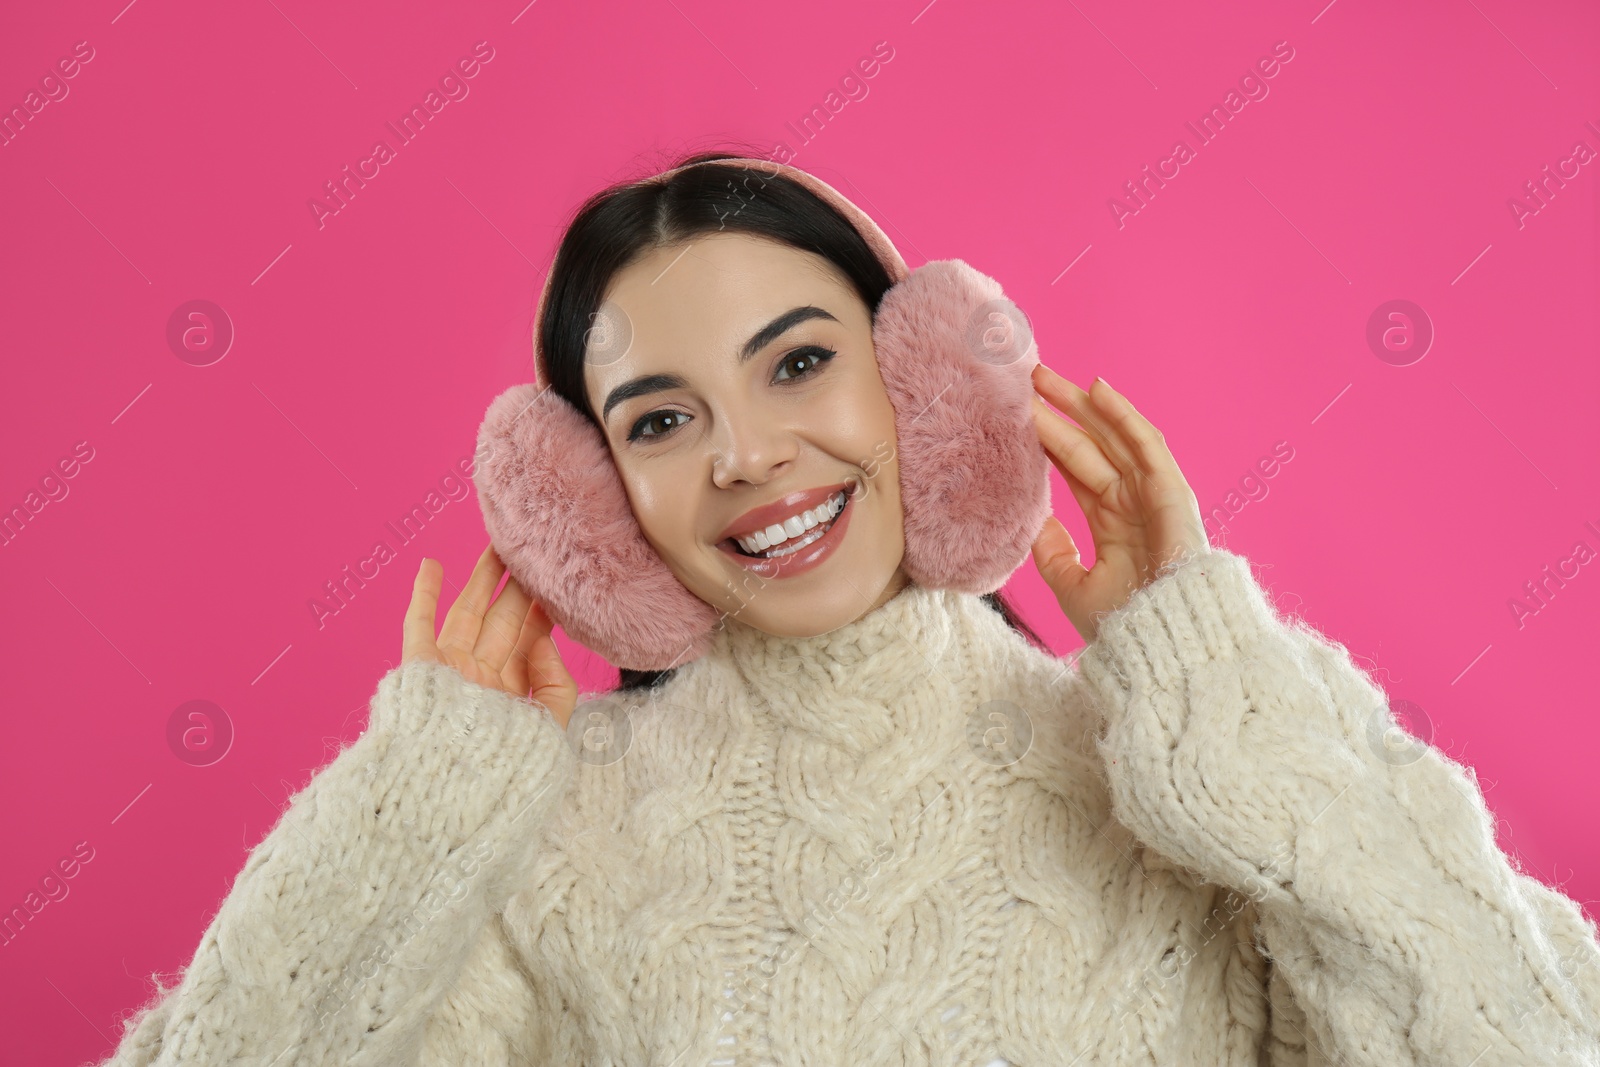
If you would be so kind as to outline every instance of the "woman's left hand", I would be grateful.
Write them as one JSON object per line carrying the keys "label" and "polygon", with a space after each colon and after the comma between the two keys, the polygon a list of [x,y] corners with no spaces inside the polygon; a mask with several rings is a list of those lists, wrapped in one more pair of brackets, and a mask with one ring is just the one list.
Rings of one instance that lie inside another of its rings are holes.
{"label": "woman's left hand", "polygon": [[[1135,591],[1152,581],[1163,564],[1206,551],[1209,544],[1196,498],[1177,465],[1160,432],[1103,379],[1097,378],[1087,393],[1041,363],[1032,370],[1034,421],[1044,448],[1085,514],[1093,538],[1095,564],[1085,569],[1074,540],[1054,515],[1047,519],[1032,547],[1034,562],[1071,622],[1086,642],[1095,640],[1099,618],[1126,604]],[[1052,410],[1045,400],[1071,415],[1076,425]]]}

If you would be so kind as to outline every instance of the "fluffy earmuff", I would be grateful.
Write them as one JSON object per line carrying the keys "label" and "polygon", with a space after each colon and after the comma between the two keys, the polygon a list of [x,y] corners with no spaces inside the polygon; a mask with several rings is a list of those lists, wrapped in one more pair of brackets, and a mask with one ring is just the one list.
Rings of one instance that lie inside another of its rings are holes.
{"label": "fluffy earmuff", "polygon": [[[836,190],[804,171],[760,160],[719,160],[783,174],[806,185],[847,217],[883,262],[896,283],[886,292],[874,317],[873,341],[881,377],[893,409],[906,546],[903,564],[912,582],[978,594],[997,590],[1023,562],[1050,508],[1048,459],[1032,425],[1030,371],[1039,359],[1026,318],[995,281],[958,259],[932,261],[910,272],[882,230]],[[679,583],[639,528],[608,447],[597,427],[543,384],[513,385],[492,402],[478,431],[479,457],[475,480],[490,541],[511,574],[569,636],[621,668],[661,671],[696,659],[707,651],[722,615]]]}
{"label": "fluffy earmuff", "polygon": [[490,406],[478,434],[479,458],[474,478],[491,543],[511,574],[569,636],[616,666],[639,670],[662,670],[696,659],[706,651],[720,614],[682,585],[642,534],[608,447],[598,429],[566,401],[541,385],[521,384],[504,391]]}
{"label": "fluffy earmuff", "polygon": [[1048,457],[1038,439],[1031,412],[1031,368],[1040,361],[1026,319],[996,281],[957,259],[927,262],[886,293],[874,318],[873,339],[881,377],[894,409],[906,545],[903,566],[917,585],[983,594],[999,589],[1030,554],[1032,543],[1050,510]]}

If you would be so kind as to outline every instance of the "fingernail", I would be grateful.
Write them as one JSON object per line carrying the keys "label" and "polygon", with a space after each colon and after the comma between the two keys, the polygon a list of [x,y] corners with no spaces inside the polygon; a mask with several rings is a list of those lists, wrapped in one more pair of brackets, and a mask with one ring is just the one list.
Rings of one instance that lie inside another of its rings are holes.
{"label": "fingernail", "polygon": [[1097,374],[1096,380],[1101,382],[1109,386],[1109,382],[1102,377]]}

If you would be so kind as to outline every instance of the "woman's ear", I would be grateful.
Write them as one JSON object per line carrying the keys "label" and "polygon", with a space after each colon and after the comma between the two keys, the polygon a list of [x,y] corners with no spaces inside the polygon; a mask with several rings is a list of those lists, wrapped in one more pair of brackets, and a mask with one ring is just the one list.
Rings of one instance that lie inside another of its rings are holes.
{"label": "woman's ear", "polygon": [[491,403],[478,432],[480,462],[475,479],[484,520],[492,545],[513,576],[567,634],[616,666],[639,670],[666,670],[704,655],[718,621],[718,612],[684,588],[646,539],[634,515],[607,441],[593,423],[550,389],[524,383],[507,389]]}
{"label": "woman's ear", "polygon": [[1040,361],[1027,319],[996,282],[959,259],[926,262],[885,294],[875,314],[873,336],[880,373],[894,409],[906,540],[905,570],[918,585],[982,594],[997,590],[1028,557],[1036,534],[1050,510],[1049,460],[1033,426],[1031,368]]}

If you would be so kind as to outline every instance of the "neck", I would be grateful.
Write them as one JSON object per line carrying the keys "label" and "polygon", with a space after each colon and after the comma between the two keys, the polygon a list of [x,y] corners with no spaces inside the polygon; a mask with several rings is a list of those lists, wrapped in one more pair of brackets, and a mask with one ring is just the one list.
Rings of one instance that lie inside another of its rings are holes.
{"label": "neck", "polygon": [[903,591],[912,584],[903,567],[898,567],[888,584],[869,608],[868,612],[876,611]]}
{"label": "neck", "polygon": [[729,663],[755,700],[758,715],[768,715],[783,725],[800,728],[846,748],[864,753],[899,732],[962,728],[969,704],[979,704],[975,678],[998,666],[1002,657],[1023,640],[977,595],[908,584],[857,619],[824,634],[802,637],[774,636],[729,616],[707,656]]}

